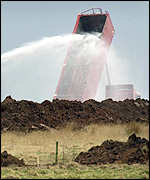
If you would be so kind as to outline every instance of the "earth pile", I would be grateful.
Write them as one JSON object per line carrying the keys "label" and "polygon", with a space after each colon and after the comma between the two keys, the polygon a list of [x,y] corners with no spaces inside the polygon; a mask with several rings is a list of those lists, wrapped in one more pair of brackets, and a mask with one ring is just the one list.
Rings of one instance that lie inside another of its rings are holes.
{"label": "earth pile", "polygon": [[100,146],[95,146],[91,148],[86,152],[82,152],[76,157],[74,161],[79,163],[82,164],[90,165],[91,164],[98,164],[117,163],[122,163],[133,164],[137,163],[144,164],[148,162],[149,160],[149,142],[148,140],[144,138],[138,137],[137,138],[135,134],[130,135],[127,142],[121,142],[117,141],[109,140],[104,141]]}
{"label": "earth pile", "polygon": [[149,101],[144,99],[129,100],[127,99],[123,101],[116,102],[111,99],[108,99],[101,102],[98,102],[92,99],[86,101],[82,103],[78,101],[58,100],[58,99],[51,101],[46,100],[41,103],[33,102],[34,101],[23,100],[17,101],[9,96],[1,103],[1,131],[22,131],[29,132],[32,130],[46,130],[52,128],[60,128],[65,127],[68,123],[73,122],[76,129],[80,129],[92,123],[97,123],[95,124],[104,123],[113,123],[117,124],[128,123],[132,121],[140,122],[149,123]]}
{"label": "earth pile", "polygon": [[24,160],[23,159],[19,160],[19,159],[15,157],[10,154],[7,153],[7,151],[5,151],[1,153],[1,167],[5,166],[6,167],[10,165],[23,166],[25,166]]}

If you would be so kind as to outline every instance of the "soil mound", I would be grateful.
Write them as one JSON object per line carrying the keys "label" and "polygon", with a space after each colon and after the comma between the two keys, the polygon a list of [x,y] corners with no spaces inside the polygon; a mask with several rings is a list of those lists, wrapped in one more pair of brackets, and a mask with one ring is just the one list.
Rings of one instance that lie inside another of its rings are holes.
{"label": "soil mound", "polygon": [[82,164],[88,164],[86,165],[93,164],[98,164],[117,163],[123,163],[132,164],[137,163],[144,164],[149,161],[149,142],[148,140],[144,138],[138,137],[137,138],[135,134],[132,134],[132,135],[128,137],[128,141],[126,142],[121,142],[117,141],[109,140],[104,141],[100,146],[95,146],[91,148],[86,152],[82,152],[76,157],[74,161],[79,163]]}
{"label": "soil mound", "polygon": [[76,129],[80,129],[89,124],[94,123],[127,123],[132,121],[143,122],[149,122],[148,117],[149,105],[149,101],[144,99],[128,100],[127,98],[126,100],[117,102],[110,99],[105,100],[101,102],[98,102],[92,99],[86,101],[82,103],[78,101],[58,100],[58,99],[51,101],[46,100],[42,103],[38,103],[31,101],[25,100],[17,101],[9,96],[1,103],[1,131],[24,131],[28,132],[31,130],[44,130],[52,128],[60,128],[64,127],[67,123],[74,122]]}
{"label": "soil mound", "polygon": [[1,153],[1,167],[5,166],[5,167],[10,165],[25,166],[24,160],[23,159],[19,160],[19,159],[15,157],[10,154],[7,153],[7,151],[5,151]]}

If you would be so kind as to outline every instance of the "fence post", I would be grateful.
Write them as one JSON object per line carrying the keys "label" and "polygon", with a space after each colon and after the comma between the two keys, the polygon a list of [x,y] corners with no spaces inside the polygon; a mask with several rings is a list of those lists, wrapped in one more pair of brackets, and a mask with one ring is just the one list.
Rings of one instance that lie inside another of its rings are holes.
{"label": "fence post", "polygon": [[59,163],[58,162],[58,141],[56,141],[56,155],[55,164]]}
{"label": "fence post", "polygon": [[64,143],[63,145],[63,165],[64,163]]}
{"label": "fence post", "polygon": [[40,158],[37,154],[37,167],[41,166],[40,165]]}

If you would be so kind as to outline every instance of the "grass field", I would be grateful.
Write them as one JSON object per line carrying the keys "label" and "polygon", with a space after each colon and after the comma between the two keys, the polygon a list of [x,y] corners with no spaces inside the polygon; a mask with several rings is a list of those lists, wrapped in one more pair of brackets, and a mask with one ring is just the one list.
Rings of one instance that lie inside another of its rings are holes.
{"label": "grass field", "polygon": [[13,179],[13,178],[24,179],[149,179],[149,169],[147,165],[133,165],[131,166],[123,164],[124,165],[117,165],[113,164],[113,165],[90,166],[86,166],[80,165],[73,163],[69,163],[65,165],[50,166],[44,167],[27,167],[21,168],[23,167],[2,168],[2,178]]}
{"label": "grass field", "polygon": [[[110,139],[121,141],[127,141],[128,137],[134,130],[138,133],[135,135],[149,139],[149,126],[144,124],[135,124],[134,126],[118,125],[91,125],[85,128],[81,131],[72,131],[72,127],[69,126],[62,130],[40,131],[30,133],[25,135],[24,133],[10,132],[2,133],[1,138],[1,151],[7,150],[7,152],[19,158],[23,158],[26,164],[31,166],[27,167],[16,167],[14,166],[1,168],[1,178],[7,178],[14,179],[12,178],[27,179],[44,179],[42,178],[52,179],[50,178],[56,179],[60,178],[65,179],[92,179],[90,178],[99,179],[108,179],[112,178],[121,179],[144,179],[149,179],[149,165],[143,165],[137,164],[133,165],[119,164],[92,166],[80,165],[72,160],[82,151],[86,151],[93,146],[99,145],[104,141]],[[58,164],[54,165],[55,161],[56,141],[58,141]]]}

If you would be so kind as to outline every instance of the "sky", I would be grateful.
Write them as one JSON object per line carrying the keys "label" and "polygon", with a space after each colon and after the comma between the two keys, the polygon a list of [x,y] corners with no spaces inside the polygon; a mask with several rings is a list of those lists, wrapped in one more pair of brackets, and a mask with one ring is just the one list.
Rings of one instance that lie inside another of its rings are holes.
{"label": "sky", "polygon": [[[113,38],[111,47],[116,50],[114,56],[114,51],[112,56],[118,58],[120,64],[120,74],[131,80],[124,82],[127,83],[132,83],[137,91],[141,94],[141,98],[149,99],[149,1],[19,1],[1,1],[1,54],[5,53],[21,46],[26,43],[40,40],[44,37],[49,37],[72,33],[78,13],[86,9],[93,8],[101,8],[108,11],[115,29],[115,33]],[[49,94],[44,93],[43,97],[39,97],[38,92],[36,95],[36,90],[42,87],[37,85],[35,89],[30,88],[34,84],[31,80],[27,87],[27,85],[19,89],[19,85],[25,75],[22,68],[25,65],[21,61],[11,76],[10,71],[5,72],[7,68],[6,65],[1,67],[2,72],[1,95],[1,101],[8,95],[12,95],[12,97],[19,100],[22,99],[28,99],[36,101],[42,101],[45,99],[52,99],[53,93],[54,93],[61,68],[54,65],[55,61],[48,64],[48,68],[52,68],[53,74],[50,71],[45,75],[50,77],[47,82],[48,86],[46,87],[42,86],[43,89],[49,88]],[[119,66],[116,62],[113,65],[113,72],[115,75],[115,68],[119,70]],[[34,71],[34,65],[29,63],[31,71]],[[14,95],[13,93],[10,89],[14,90]],[[46,70],[40,69],[41,72]],[[17,83],[17,87],[13,85]],[[122,70],[124,66],[126,69]],[[32,75],[31,72],[29,79]],[[10,78],[14,75],[13,79]],[[57,73],[57,79],[55,76]],[[18,82],[15,82],[16,78]]]}

